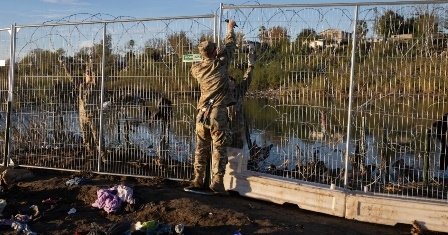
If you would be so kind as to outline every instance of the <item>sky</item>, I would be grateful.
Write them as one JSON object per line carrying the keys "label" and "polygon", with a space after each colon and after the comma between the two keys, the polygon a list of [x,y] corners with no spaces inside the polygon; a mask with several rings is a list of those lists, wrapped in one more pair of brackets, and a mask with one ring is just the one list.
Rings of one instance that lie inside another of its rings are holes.
{"label": "sky", "polygon": [[106,18],[108,16],[113,18],[122,16],[126,17],[141,18],[167,17],[170,16],[184,16],[210,14],[216,11],[219,7],[220,3],[240,5],[243,4],[284,4],[293,3],[297,4],[343,2],[362,2],[363,0],[353,1],[355,0],[315,0],[311,1],[301,0],[262,0],[256,1],[238,0],[234,1],[226,0],[3,0],[0,10],[0,28],[7,28],[15,23],[19,25],[32,24],[37,24],[53,20],[57,20],[75,14],[85,13],[88,14],[95,14],[99,13]]}
{"label": "sky", "polygon": [[[366,0],[248,0],[3,0],[0,9],[0,61],[9,56],[9,35],[5,29],[14,24],[21,26],[28,25],[39,25],[47,22],[87,21],[110,20],[118,18],[135,19],[188,16],[194,16],[218,13],[220,3],[238,5],[277,4],[306,4],[343,3],[370,2]],[[230,10],[224,13],[223,17],[233,17],[241,27],[237,29],[243,32],[247,40],[253,40],[257,37],[260,25],[270,27],[281,25],[287,28],[289,34],[293,39],[304,28],[312,28],[319,32],[331,28],[336,28],[341,30],[350,31],[352,26],[353,7],[344,8],[331,6],[323,9],[318,14],[313,10],[301,11],[304,9],[283,9],[275,8],[256,13],[249,9]],[[38,31],[47,35],[41,36],[34,32],[35,27],[28,27],[22,30],[19,34],[26,35],[17,41],[18,48],[16,54],[24,55],[34,48],[51,49],[64,48],[69,52],[77,51],[81,47],[89,45],[100,40],[100,24],[96,24],[97,27],[80,27],[80,34],[67,33],[61,30],[74,28],[72,27],[62,27],[58,29],[48,28]],[[160,37],[160,34],[149,34],[145,25],[139,25],[133,29],[132,33],[119,31],[113,40],[115,47],[124,47],[125,43],[131,40],[135,40],[137,46],[141,47],[152,37]],[[151,30],[159,32],[167,32],[178,29],[171,27],[182,27],[186,25],[170,24],[169,30],[165,30],[165,25],[161,22],[158,27],[151,24]],[[193,35],[186,35],[192,38],[203,33],[204,28],[199,27],[185,31]],[[359,14],[368,19],[372,19],[371,10]],[[70,45],[65,45],[68,35],[75,37],[80,35],[84,38],[70,38]],[[111,24],[108,28],[108,33],[114,34],[114,29]],[[394,0],[376,0],[383,2],[394,2]],[[206,29],[210,31],[212,27],[210,23]],[[202,26],[199,21],[195,26]],[[376,8],[376,6],[371,6],[367,9]],[[280,18],[286,15],[291,18]],[[244,20],[249,16],[251,20]]]}

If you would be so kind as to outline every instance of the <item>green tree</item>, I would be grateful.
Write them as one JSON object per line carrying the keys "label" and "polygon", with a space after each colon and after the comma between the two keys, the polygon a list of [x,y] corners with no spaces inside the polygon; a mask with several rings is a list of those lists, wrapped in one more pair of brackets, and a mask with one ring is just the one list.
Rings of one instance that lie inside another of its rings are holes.
{"label": "green tree", "polygon": [[318,35],[314,29],[310,28],[304,28],[306,29],[302,29],[302,30],[298,35],[296,39],[297,42],[309,41],[316,40],[318,37]]}
{"label": "green tree", "polygon": [[19,75],[52,75],[56,74],[57,69],[58,59],[60,55],[61,51],[53,51],[37,48],[32,50],[24,57],[19,61],[18,66]]}
{"label": "green tree", "polygon": [[261,26],[259,29],[258,37],[260,41],[262,44],[267,42],[268,38],[269,38],[268,35],[268,31],[267,31],[265,26]]}
{"label": "green tree", "polygon": [[145,47],[144,52],[147,59],[150,59],[154,61],[161,61],[163,57],[164,54],[166,54],[166,50],[167,44],[165,40],[158,38],[154,38],[156,39],[151,39],[145,42],[144,49]]}
{"label": "green tree", "polygon": [[413,34],[418,37],[424,36],[428,36],[438,32],[439,26],[437,17],[434,15],[429,13],[425,13],[417,16],[415,20],[413,22]]}
{"label": "green tree", "polygon": [[180,32],[172,34],[168,36],[168,40],[169,44],[174,51],[179,57],[186,53],[190,52],[192,48],[192,43],[190,39],[188,37],[185,31],[180,31]]}
{"label": "green tree", "polygon": [[381,16],[376,20],[374,27],[377,34],[384,37],[386,39],[393,35],[403,32],[403,30],[405,22],[403,16],[402,16],[391,10],[388,10]]}
{"label": "green tree", "polygon": [[357,38],[359,39],[363,39],[363,41],[366,37],[368,32],[368,28],[367,23],[365,20],[359,20],[358,22],[357,20],[356,28]]}
{"label": "green tree", "polygon": [[126,48],[130,50],[131,51],[133,51],[135,46],[135,41],[132,39],[128,41],[126,45]]}
{"label": "green tree", "polygon": [[213,36],[214,35],[208,34],[201,34],[201,36],[199,38],[199,42],[206,41],[214,41]]}
{"label": "green tree", "polygon": [[287,41],[288,41],[289,37],[288,33],[286,28],[279,26],[275,26],[269,29],[268,30],[269,40],[271,45],[273,45]]}
{"label": "green tree", "polygon": [[300,33],[297,36],[295,42],[297,46],[298,52],[303,55],[305,55],[311,53],[312,50],[309,45],[310,42],[315,40],[319,38],[318,34],[317,33],[314,29],[310,28],[304,28],[306,29],[302,29]]}
{"label": "green tree", "polygon": [[[74,60],[79,62],[79,66],[85,66],[86,62],[92,63],[92,72],[94,72],[96,76],[101,76],[101,66],[103,58],[103,39],[98,43],[94,43],[93,46],[83,47],[76,53],[75,52]],[[105,72],[105,76],[109,76],[113,74],[115,58],[116,57],[112,52],[112,36],[109,34],[107,34],[105,40]],[[84,70],[84,68],[77,68],[77,70]]]}

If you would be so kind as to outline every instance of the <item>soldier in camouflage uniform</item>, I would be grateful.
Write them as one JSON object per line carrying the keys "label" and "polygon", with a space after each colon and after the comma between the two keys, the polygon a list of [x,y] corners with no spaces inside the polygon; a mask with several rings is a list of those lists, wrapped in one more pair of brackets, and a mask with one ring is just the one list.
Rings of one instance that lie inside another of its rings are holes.
{"label": "soldier in camouflage uniform", "polygon": [[[249,54],[248,59],[248,67],[245,72],[243,79],[239,84],[234,78],[230,77],[231,81],[230,85],[232,94],[233,94],[236,103],[228,107],[229,116],[230,124],[230,128],[232,135],[231,140],[230,147],[237,148],[243,148],[245,141],[245,134],[246,121],[244,115],[243,104],[243,100],[245,95],[251,83],[252,79],[252,72],[254,67],[255,59],[255,54]],[[250,140],[248,140],[250,145]]]}
{"label": "soldier in camouflage uniform", "polygon": [[[210,190],[221,193],[225,191],[223,180],[226,165],[228,161],[226,149],[228,145],[230,132],[228,124],[228,114],[227,107],[234,103],[233,97],[230,92],[228,68],[236,47],[234,28],[237,24],[231,19],[227,24],[227,33],[224,47],[218,49],[215,43],[208,41],[201,42],[198,47],[203,59],[192,66],[191,71],[192,76],[197,79],[200,87],[201,95],[197,107],[198,112],[196,126],[196,145],[194,165],[194,176],[190,188],[203,188],[208,159],[212,159],[212,181],[210,185]],[[213,146],[213,153],[209,152]]]}

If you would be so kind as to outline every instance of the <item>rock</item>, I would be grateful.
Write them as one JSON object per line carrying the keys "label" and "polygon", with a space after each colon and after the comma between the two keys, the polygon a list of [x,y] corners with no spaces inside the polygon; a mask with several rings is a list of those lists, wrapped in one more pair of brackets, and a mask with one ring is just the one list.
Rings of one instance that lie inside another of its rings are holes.
{"label": "rock", "polygon": [[10,168],[3,171],[1,177],[1,181],[8,185],[11,185],[17,182],[24,180],[29,179],[34,177],[34,174],[30,171],[26,169]]}

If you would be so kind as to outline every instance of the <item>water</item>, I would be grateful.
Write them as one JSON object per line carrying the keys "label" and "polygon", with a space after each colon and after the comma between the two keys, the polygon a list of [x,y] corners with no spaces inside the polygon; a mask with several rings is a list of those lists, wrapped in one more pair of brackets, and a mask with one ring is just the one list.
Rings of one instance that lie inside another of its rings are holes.
{"label": "water", "polygon": [[[347,101],[321,97],[314,99],[293,100],[282,97],[273,97],[269,98],[247,98],[245,102],[245,111],[249,126],[251,140],[260,146],[274,145],[269,155],[260,165],[261,171],[271,165],[290,170],[294,169],[299,161],[303,163],[319,160],[325,162],[326,167],[332,169],[343,168],[346,149],[347,113]],[[357,144],[361,138],[361,130],[364,129],[366,142],[366,152],[364,161],[366,165],[381,165],[381,152],[385,150],[384,137],[389,139],[391,151],[387,157],[391,164],[402,158],[407,165],[421,169],[423,165],[422,155],[425,151],[426,131],[436,119],[446,112],[446,101],[439,98],[414,96],[388,96],[376,100],[358,101],[353,105],[351,132],[348,155],[355,154]],[[105,147],[110,148],[119,148],[125,145],[124,134],[128,133],[127,138],[130,143],[145,153],[145,157],[154,157],[160,148],[161,138],[166,135],[169,146],[169,154],[172,159],[182,162],[191,162],[194,154],[194,115],[195,99],[174,101],[174,112],[168,133],[160,122],[148,121],[133,108],[127,109],[120,109],[122,113],[106,112],[104,118]],[[62,112],[64,127],[57,127],[57,117],[54,112],[37,112],[35,108],[27,111],[22,110],[12,115],[12,122],[15,129],[14,135],[25,135],[32,144],[37,143],[48,148],[63,144],[75,144],[80,142],[81,134],[79,128],[78,114],[73,111]],[[435,169],[438,165],[438,152],[440,148],[434,140],[432,143],[430,166]],[[56,128],[62,128],[69,137],[68,141],[62,142],[55,137]],[[5,114],[3,112],[0,126],[4,129]],[[366,126],[361,126],[361,117],[366,118]],[[129,123],[129,132],[123,127]]]}

